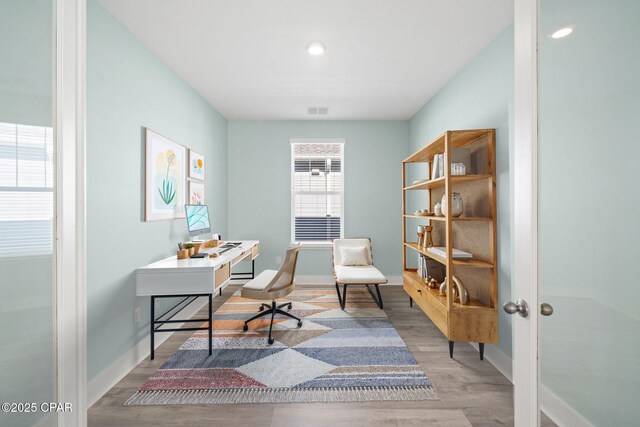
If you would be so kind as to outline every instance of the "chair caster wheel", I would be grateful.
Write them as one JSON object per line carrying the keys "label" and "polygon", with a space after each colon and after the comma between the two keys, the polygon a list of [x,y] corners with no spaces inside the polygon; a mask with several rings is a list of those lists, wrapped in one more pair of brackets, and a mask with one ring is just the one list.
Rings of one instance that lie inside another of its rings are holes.
{"label": "chair caster wheel", "polygon": [[289,310],[292,309],[292,303],[289,303],[288,308]]}
{"label": "chair caster wheel", "polygon": [[262,312],[263,310],[264,312],[264,306],[261,306],[258,311]]}
{"label": "chair caster wheel", "polygon": [[244,332],[248,331],[248,326],[246,323],[243,327],[243,330]]}
{"label": "chair caster wheel", "polygon": [[302,326],[302,321],[299,321],[297,325],[298,328],[301,328]]}
{"label": "chair caster wheel", "polygon": [[274,338],[268,338],[268,344],[271,345],[274,343]]}

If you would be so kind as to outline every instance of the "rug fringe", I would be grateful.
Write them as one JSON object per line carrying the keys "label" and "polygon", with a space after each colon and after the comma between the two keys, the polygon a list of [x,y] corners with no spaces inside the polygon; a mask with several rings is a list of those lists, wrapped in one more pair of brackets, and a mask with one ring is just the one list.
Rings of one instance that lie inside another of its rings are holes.
{"label": "rug fringe", "polygon": [[290,403],[360,401],[393,401],[416,400],[439,400],[435,391],[431,386],[396,386],[394,387],[358,387],[336,388],[311,388],[307,389],[291,388],[247,388],[204,390],[143,391],[136,393],[126,401],[124,405],[162,405],[205,404],[260,403]]}

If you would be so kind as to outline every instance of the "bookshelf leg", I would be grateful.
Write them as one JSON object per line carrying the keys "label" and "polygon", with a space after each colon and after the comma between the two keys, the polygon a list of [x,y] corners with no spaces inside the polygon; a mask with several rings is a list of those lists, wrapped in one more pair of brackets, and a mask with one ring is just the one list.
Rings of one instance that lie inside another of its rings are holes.
{"label": "bookshelf leg", "polygon": [[484,360],[484,343],[479,343],[479,348],[480,360]]}
{"label": "bookshelf leg", "polygon": [[454,343],[453,341],[449,341],[449,350],[450,358],[453,358]]}

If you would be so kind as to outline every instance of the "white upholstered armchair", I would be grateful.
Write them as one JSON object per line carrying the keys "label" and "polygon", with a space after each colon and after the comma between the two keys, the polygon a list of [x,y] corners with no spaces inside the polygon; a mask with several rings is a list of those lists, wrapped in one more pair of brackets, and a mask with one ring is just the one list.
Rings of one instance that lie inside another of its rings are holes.
{"label": "white upholstered armchair", "polygon": [[[347,289],[348,285],[362,285],[366,286],[373,299],[382,310],[383,303],[378,284],[387,284],[387,279],[373,264],[371,241],[369,238],[358,238],[356,239],[335,239],[333,242],[333,266],[337,292],[339,301],[342,309],[346,307]],[[375,288],[377,296],[373,292],[370,287],[372,284]],[[341,294],[339,285],[343,285],[343,291],[341,296]]]}

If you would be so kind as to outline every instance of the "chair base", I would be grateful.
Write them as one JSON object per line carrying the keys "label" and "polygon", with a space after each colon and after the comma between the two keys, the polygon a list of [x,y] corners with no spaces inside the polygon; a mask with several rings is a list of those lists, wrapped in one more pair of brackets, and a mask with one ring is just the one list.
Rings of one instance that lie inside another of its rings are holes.
{"label": "chair base", "polygon": [[[383,301],[379,289],[379,284],[372,284],[375,286],[377,297],[370,288],[371,284],[350,284],[352,285],[362,285],[366,286],[373,299],[376,303],[380,309],[383,309]],[[344,310],[346,305],[347,287],[349,284],[343,284],[343,288],[342,297],[340,291],[339,285],[336,281],[336,289],[338,296],[339,302],[342,310]]]}
{"label": "chair base", "polygon": [[290,302],[278,305],[276,305],[276,301],[274,299],[271,304],[262,303],[259,309],[259,313],[256,315],[245,321],[243,331],[248,331],[248,323],[256,319],[266,316],[270,314],[271,318],[269,331],[268,342],[270,345],[274,343],[274,339],[272,336],[273,323],[275,314],[280,314],[294,319],[298,321],[298,327],[302,327],[302,320],[299,318],[281,309],[288,306],[288,310],[292,308],[292,303]]}

